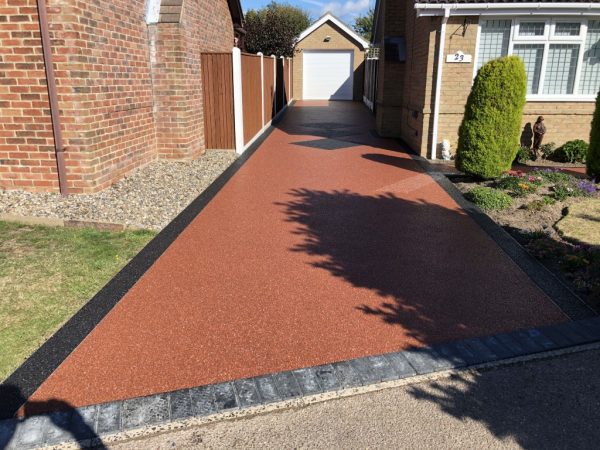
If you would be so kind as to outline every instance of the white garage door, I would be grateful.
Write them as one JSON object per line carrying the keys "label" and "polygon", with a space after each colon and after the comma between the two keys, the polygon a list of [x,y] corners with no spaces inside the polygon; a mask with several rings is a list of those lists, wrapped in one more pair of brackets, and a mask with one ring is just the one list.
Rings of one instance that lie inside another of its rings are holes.
{"label": "white garage door", "polygon": [[303,99],[312,99],[352,100],[353,96],[353,51],[314,51],[304,50],[303,55]]}

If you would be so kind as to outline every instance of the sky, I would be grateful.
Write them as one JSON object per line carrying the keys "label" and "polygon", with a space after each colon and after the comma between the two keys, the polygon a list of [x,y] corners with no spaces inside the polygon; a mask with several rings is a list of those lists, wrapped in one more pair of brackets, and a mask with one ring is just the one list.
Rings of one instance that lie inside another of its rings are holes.
{"label": "sky", "polygon": [[[369,8],[374,6],[376,0],[337,0],[333,1],[329,0],[278,0],[284,3],[286,2],[306,10],[311,14],[313,20],[317,19],[328,10],[351,26],[357,16],[365,13]],[[271,0],[241,0],[244,11],[260,8],[271,2]]]}

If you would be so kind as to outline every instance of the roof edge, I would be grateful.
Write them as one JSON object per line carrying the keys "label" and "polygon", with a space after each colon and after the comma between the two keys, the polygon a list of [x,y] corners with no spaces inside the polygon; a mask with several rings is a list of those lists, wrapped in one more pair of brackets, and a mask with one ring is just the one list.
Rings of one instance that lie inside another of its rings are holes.
{"label": "roof edge", "polygon": [[327,12],[300,34],[296,42],[297,44],[321,26],[327,22],[330,21],[343,30],[347,34],[359,43],[365,50],[369,48],[369,42],[357,33],[340,19],[335,16],[330,12]]}

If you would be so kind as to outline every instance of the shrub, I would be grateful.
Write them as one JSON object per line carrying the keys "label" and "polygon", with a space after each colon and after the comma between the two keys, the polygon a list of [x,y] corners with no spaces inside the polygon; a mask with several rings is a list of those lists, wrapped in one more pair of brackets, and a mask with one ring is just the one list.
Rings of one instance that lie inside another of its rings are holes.
{"label": "shrub", "polygon": [[521,197],[535,192],[540,184],[536,177],[526,176],[521,177],[508,175],[501,178],[496,182],[496,187],[500,189],[508,191],[516,196]]}
{"label": "shrub", "polygon": [[523,62],[517,55],[491,60],[479,70],[468,99],[463,120],[459,130],[459,138],[457,151],[456,164],[460,171],[485,179],[494,178],[510,168],[519,148],[521,129],[522,114],[526,99],[526,75]]}
{"label": "shrub", "polygon": [[556,150],[556,144],[553,142],[549,142],[549,143],[541,145],[540,147],[540,151],[544,159],[549,159],[552,157]]}
{"label": "shrub", "polygon": [[598,181],[600,181],[600,93],[599,91],[596,101],[595,113],[593,117],[590,138],[590,144],[586,158],[587,173],[592,177]]}
{"label": "shrub", "polygon": [[508,194],[496,189],[485,187],[475,187],[465,195],[466,198],[474,203],[482,209],[487,211],[504,209],[510,207],[513,200]]}
{"label": "shrub", "polygon": [[554,169],[548,168],[549,169],[539,170],[532,172],[532,175],[541,177],[545,182],[552,183],[569,183],[575,180],[575,177],[567,173],[563,172],[558,169]]}
{"label": "shrub", "polygon": [[524,164],[528,161],[533,159],[533,152],[527,147],[525,147],[521,146],[517,152],[516,161],[522,164]]}
{"label": "shrub", "polygon": [[557,184],[552,188],[553,192],[553,198],[558,201],[565,201],[569,197],[577,196],[577,192],[575,188],[567,184]]}
{"label": "shrub", "polygon": [[573,140],[567,142],[560,148],[555,152],[555,157],[561,161],[564,162],[574,163],[579,162],[584,162],[588,151],[589,144],[582,140]]}

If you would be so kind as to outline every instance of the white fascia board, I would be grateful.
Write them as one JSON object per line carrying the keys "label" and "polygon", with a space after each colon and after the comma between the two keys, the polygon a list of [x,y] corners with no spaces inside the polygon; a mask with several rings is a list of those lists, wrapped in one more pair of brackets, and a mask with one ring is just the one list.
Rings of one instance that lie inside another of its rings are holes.
{"label": "white fascia board", "polygon": [[445,10],[449,10],[451,15],[469,16],[488,15],[508,16],[511,15],[560,15],[569,16],[600,15],[600,3],[574,3],[576,2],[562,3],[531,2],[533,3],[459,3],[451,4],[416,3],[415,8],[419,17],[434,16],[443,16]]}
{"label": "white fascia board", "polygon": [[329,21],[333,23],[358,42],[359,42],[363,49],[367,49],[369,47],[369,43],[363,38],[339,19],[330,13],[326,13],[309,27],[300,34],[296,42],[296,44],[298,43],[308,36],[317,29],[324,24]]}
{"label": "white fascia board", "polygon": [[146,11],[145,18],[147,24],[155,24],[159,22],[160,10],[161,4],[161,0],[146,0]]}

